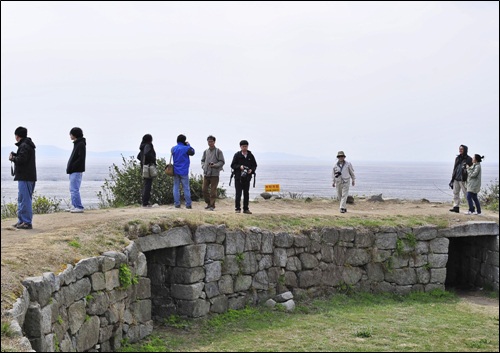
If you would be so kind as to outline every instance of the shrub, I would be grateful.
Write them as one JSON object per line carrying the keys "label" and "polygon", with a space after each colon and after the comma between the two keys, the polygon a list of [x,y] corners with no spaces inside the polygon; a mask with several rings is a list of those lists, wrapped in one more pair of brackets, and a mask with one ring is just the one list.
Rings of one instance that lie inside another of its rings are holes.
{"label": "shrub", "polygon": [[495,181],[490,181],[491,184],[487,185],[488,186],[484,189],[480,191],[482,192],[479,196],[481,204],[487,209],[495,211],[499,211],[499,184],[498,179],[493,180]]}
{"label": "shrub", "polygon": [[[33,213],[36,214],[44,214],[58,212],[60,209],[61,200],[57,200],[56,198],[49,198],[45,196],[38,196],[35,191],[33,195],[32,205]],[[2,219],[7,218],[13,218],[17,217],[17,202],[5,203],[5,197],[2,201],[1,211],[1,215]]]}
{"label": "shrub", "polygon": [[[102,191],[97,194],[100,208],[109,207],[117,207],[140,204],[142,200],[142,193],[143,181],[141,173],[140,163],[134,156],[130,156],[128,159],[122,156],[122,163],[121,167],[114,164],[109,168],[109,179],[105,179],[104,183],[101,187]],[[151,204],[157,203],[161,205],[173,203],[173,177],[167,176],[164,171],[167,163],[164,157],[157,159],[158,175],[153,181],[151,196]],[[191,197],[193,201],[199,201],[203,197],[202,192],[203,176],[190,174],[190,185]],[[220,199],[226,197],[226,190],[222,188],[218,188],[217,192]],[[181,188],[181,198],[183,193]]]}

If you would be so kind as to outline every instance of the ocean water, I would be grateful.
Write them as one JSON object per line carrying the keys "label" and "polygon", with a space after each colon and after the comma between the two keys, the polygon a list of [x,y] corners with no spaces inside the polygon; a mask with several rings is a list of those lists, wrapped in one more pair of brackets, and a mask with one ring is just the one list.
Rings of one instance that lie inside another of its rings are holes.
{"label": "ocean water", "polygon": [[[350,188],[350,195],[369,196],[381,194],[384,199],[395,198],[413,200],[427,199],[432,202],[452,202],[452,191],[448,186],[453,165],[444,163],[403,163],[399,162],[381,163],[352,161],[356,176],[356,185]],[[328,198],[334,198],[337,192],[332,186],[331,171],[334,163],[298,164],[285,164],[266,161],[258,164],[255,188],[250,188],[251,200],[265,191],[265,184],[280,184],[280,192],[273,193],[286,196],[295,195]],[[61,200],[61,208],[70,204],[69,183],[68,176],[65,172],[65,162],[38,163],[37,169],[38,179],[35,189],[36,194]],[[109,168],[113,163],[102,163],[87,164],[81,187],[82,201],[85,207],[97,207],[99,203],[97,193],[101,190],[105,179],[109,179]],[[17,202],[17,183],[10,174],[10,166],[2,166],[1,171],[2,185],[1,190],[2,202]],[[482,190],[499,178],[499,165],[482,162]],[[229,187],[230,169],[228,165],[221,174],[219,186],[225,188],[229,197],[234,197],[234,182]],[[197,160],[192,160],[190,172],[201,175],[201,168]]]}

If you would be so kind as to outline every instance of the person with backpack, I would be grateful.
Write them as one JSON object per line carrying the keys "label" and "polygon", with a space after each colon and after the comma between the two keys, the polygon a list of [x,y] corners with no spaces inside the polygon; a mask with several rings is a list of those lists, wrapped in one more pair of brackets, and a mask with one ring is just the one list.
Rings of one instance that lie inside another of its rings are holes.
{"label": "person with backpack", "polygon": [[254,156],[251,151],[248,150],[248,140],[240,140],[240,147],[241,150],[234,155],[231,165],[235,181],[235,213],[241,213],[241,197],[243,192],[243,213],[248,214],[253,214],[249,209],[249,190],[252,177],[255,173],[257,167],[257,163]]}
{"label": "person with backpack", "polygon": [[202,190],[204,199],[207,205],[206,205],[205,209],[212,211],[215,211],[215,203],[217,196],[217,190],[220,172],[225,164],[224,155],[215,145],[216,138],[210,134],[207,138],[209,148],[204,151],[201,161],[201,165],[203,172],[203,181]]}

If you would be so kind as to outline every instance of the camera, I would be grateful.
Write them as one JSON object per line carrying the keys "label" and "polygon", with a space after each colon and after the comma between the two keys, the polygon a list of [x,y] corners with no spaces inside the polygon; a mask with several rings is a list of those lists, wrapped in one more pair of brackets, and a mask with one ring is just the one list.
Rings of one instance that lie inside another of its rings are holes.
{"label": "camera", "polygon": [[336,178],[340,177],[341,176],[341,172],[337,172],[334,174]]}
{"label": "camera", "polygon": [[248,172],[249,168],[245,166],[244,167],[244,168],[242,172],[241,173],[241,178],[246,178],[248,176]]}

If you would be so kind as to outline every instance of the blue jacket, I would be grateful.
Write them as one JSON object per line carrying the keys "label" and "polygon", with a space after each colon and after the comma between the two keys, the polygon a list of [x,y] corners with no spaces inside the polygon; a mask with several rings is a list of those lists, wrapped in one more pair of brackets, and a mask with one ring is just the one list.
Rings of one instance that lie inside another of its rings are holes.
{"label": "blue jacket", "polygon": [[195,151],[189,144],[185,144],[180,141],[176,146],[172,147],[171,152],[173,156],[174,174],[184,176],[189,174],[190,161],[189,157],[194,155]]}

